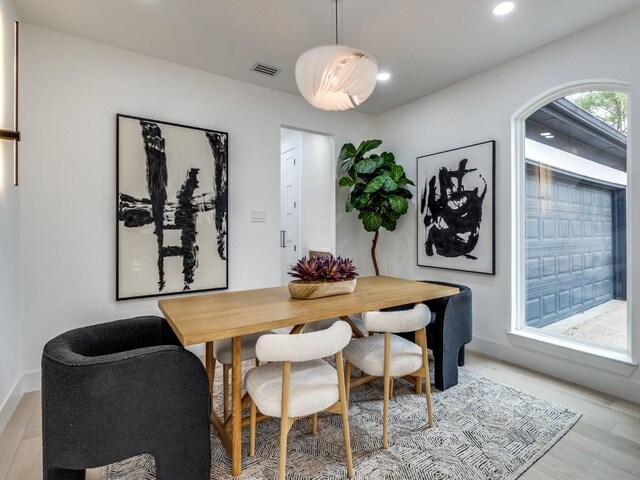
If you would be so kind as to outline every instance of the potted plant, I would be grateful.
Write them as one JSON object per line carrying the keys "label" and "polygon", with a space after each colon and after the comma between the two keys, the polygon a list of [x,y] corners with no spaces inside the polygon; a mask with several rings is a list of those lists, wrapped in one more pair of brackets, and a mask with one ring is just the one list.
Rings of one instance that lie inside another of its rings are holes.
{"label": "potted plant", "polygon": [[380,275],[375,252],[381,226],[389,231],[395,231],[398,219],[408,211],[408,201],[413,195],[405,186],[415,184],[406,177],[403,167],[396,164],[394,155],[390,152],[384,152],[379,155],[375,154],[365,157],[367,153],[379,147],[382,142],[375,139],[361,142],[357,149],[350,143],[345,144],[342,148],[339,159],[342,163],[340,169],[348,175],[339,178],[339,186],[350,188],[345,208],[347,213],[355,209],[359,212],[358,216],[367,232],[375,232],[371,248],[371,255],[376,275]]}
{"label": "potted plant", "polygon": [[289,283],[289,292],[293,298],[302,299],[311,299],[349,293],[353,292],[356,286],[356,268],[350,259],[328,255],[308,258],[305,256],[292,266],[289,274],[296,279]]}

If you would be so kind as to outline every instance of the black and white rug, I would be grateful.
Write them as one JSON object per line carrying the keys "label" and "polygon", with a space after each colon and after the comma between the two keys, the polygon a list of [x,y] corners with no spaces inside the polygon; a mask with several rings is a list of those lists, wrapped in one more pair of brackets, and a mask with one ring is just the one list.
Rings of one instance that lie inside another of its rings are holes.
{"label": "black and white rug", "polygon": [[[349,413],[355,479],[486,480],[512,480],[517,478],[561,438],[579,420],[579,413],[470,372],[461,367],[459,384],[443,392],[433,390],[435,427],[428,429],[425,396],[415,394],[409,384],[400,379],[395,382],[394,396],[390,404],[389,449],[381,449],[382,425],[382,382],[377,381],[352,390]],[[301,480],[347,478],[341,418],[337,415],[318,416],[318,436],[312,436],[309,418],[297,421],[288,436],[287,478]],[[272,479],[277,477],[279,446],[279,419],[271,419],[257,425],[256,433],[256,456],[248,458],[248,430],[243,431],[243,472],[240,479]],[[108,466],[105,472],[105,480],[146,480],[155,478],[153,458],[147,454]],[[212,479],[230,479],[230,460],[214,431],[212,437]]]}

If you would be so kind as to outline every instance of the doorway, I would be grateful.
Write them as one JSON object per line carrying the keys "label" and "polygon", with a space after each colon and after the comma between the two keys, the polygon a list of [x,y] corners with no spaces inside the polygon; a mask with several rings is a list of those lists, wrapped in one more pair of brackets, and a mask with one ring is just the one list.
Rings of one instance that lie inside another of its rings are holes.
{"label": "doorway", "polygon": [[335,253],[335,148],[333,138],[329,135],[283,127],[281,131],[281,225],[280,238],[281,260],[281,277],[283,285],[290,281],[289,269],[302,256],[308,256],[312,251]]}

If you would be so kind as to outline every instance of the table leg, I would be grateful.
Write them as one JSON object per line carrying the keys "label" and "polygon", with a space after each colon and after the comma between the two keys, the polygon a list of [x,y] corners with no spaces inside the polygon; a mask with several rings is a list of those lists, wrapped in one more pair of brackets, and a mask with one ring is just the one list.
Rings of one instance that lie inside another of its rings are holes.
{"label": "table leg", "polygon": [[290,332],[290,334],[299,334],[303,329],[305,325],[304,322],[303,324],[299,324],[294,326]]}
{"label": "table leg", "polygon": [[242,454],[241,429],[242,419],[242,400],[241,396],[242,380],[241,343],[242,338],[239,336],[232,339],[232,409],[231,413],[232,419],[232,431],[231,438],[232,448],[231,459],[232,465],[231,472],[232,476],[236,477],[240,475],[242,470],[241,458]]}
{"label": "table leg", "polygon": [[361,338],[365,337],[364,333],[359,329],[351,319],[347,316],[341,316],[340,319],[348,323],[352,329],[353,335],[357,338]]}
{"label": "table leg", "polygon": [[209,385],[209,391],[212,398],[212,405],[213,403],[213,386],[215,367],[215,360],[213,354],[213,342],[206,342],[205,347],[205,363],[206,369]]}

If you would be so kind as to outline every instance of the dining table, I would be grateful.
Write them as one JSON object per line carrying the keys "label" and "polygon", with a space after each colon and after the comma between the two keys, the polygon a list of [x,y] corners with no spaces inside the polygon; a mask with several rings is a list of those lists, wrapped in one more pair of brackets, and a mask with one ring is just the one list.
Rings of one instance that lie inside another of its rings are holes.
{"label": "dining table", "polygon": [[249,422],[242,418],[242,410],[249,397],[242,395],[242,336],[292,326],[291,333],[299,333],[307,323],[340,317],[350,324],[356,337],[364,336],[349,316],[363,312],[405,305],[409,305],[457,294],[459,288],[443,285],[385,276],[358,277],[356,289],[349,294],[313,299],[292,299],[286,286],[188,296],[158,300],[159,307],[183,346],[205,344],[205,365],[209,381],[210,392],[213,393],[214,366],[213,347],[215,341],[232,338],[231,409],[229,418],[221,419],[214,410],[212,401],[211,421],[230,457],[232,476],[240,476],[242,469],[242,453],[241,428]]}

